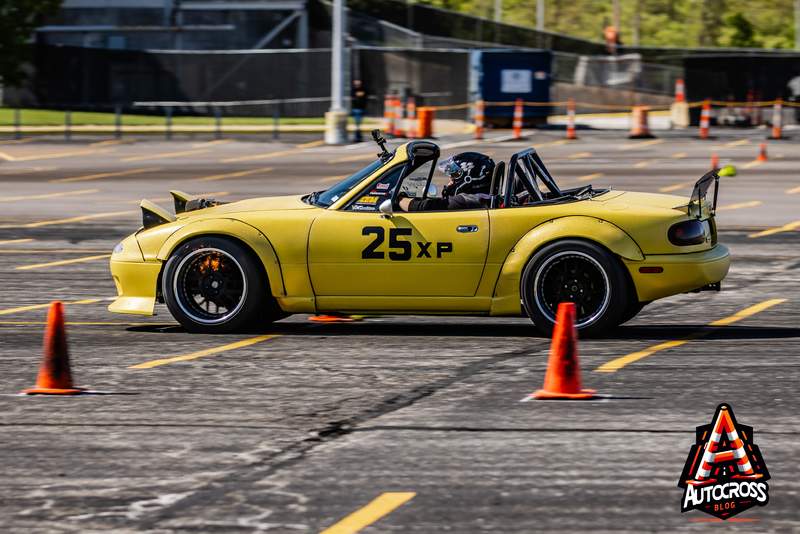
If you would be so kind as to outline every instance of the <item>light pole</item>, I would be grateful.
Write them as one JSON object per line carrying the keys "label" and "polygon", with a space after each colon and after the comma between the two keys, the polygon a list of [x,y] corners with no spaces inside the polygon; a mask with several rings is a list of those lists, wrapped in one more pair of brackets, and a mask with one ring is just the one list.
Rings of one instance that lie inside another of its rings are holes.
{"label": "light pole", "polygon": [[795,33],[795,49],[800,51],[800,0],[794,0],[794,11]]}
{"label": "light pole", "polygon": [[333,0],[331,63],[331,107],[325,115],[326,126],[325,137],[326,144],[343,144],[347,142],[347,121],[348,115],[344,103],[344,16],[344,6],[345,0]]}
{"label": "light pole", "polygon": [[545,0],[537,0],[536,9],[536,29],[540,31],[544,31],[545,27]]}

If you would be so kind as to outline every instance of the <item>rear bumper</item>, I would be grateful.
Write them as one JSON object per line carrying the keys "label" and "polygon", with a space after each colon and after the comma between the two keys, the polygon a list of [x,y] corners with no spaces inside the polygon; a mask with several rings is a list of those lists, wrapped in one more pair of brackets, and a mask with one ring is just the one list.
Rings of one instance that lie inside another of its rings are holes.
{"label": "rear bumper", "polygon": [[[728,272],[730,264],[730,254],[728,248],[723,245],[718,244],[710,250],[696,253],[659,255],[647,255],[643,261],[635,261],[623,260],[628,269],[636,289],[639,302],[647,302],[672,295],[700,289],[707,285],[717,283],[723,280]],[[664,272],[656,273],[640,273],[640,267],[662,267]]]}
{"label": "rear bumper", "polygon": [[109,312],[142,315],[153,315],[156,297],[158,278],[161,271],[162,262],[134,262],[116,261],[112,258],[110,265],[111,271],[118,293],[118,297],[108,307]]}

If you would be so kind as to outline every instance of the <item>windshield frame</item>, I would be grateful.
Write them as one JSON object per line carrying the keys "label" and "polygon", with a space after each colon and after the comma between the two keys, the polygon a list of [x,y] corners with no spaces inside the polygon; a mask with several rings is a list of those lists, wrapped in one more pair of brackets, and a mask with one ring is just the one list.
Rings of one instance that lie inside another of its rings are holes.
{"label": "windshield frame", "polygon": [[376,160],[352,174],[328,189],[312,193],[302,197],[304,201],[312,205],[326,209],[335,204],[354,189],[366,179],[370,177],[383,168],[386,162],[379,159]]}

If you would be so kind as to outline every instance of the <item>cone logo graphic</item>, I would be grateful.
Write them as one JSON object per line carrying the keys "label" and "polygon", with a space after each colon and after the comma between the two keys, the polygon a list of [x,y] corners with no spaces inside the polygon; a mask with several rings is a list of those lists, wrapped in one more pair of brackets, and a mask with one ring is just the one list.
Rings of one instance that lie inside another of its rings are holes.
{"label": "cone logo graphic", "polygon": [[54,301],[50,306],[48,313],[46,330],[44,339],[43,358],[37,378],[35,386],[21,392],[27,394],[62,395],[70,395],[83,393],[83,389],[74,387],[71,374],[65,327],[63,306],[62,302]]}
{"label": "cone logo graphic", "polygon": [[691,447],[686,464],[678,484],[684,491],[681,510],[685,512],[696,509],[722,519],[727,519],[756,505],[765,506],[769,499],[767,482],[770,476],[758,446],[753,443],[753,428],[737,423],[731,407],[722,403],[717,409],[711,424],[696,427],[696,443]]}

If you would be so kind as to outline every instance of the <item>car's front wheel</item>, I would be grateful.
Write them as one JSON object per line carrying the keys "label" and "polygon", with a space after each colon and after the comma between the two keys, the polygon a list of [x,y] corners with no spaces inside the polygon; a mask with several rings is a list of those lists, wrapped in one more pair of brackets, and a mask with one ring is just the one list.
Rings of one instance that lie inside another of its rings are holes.
{"label": "car's front wheel", "polygon": [[619,325],[629,300],[629,284],[618,260],[605,249],[590,242],[575,240],[563,240],[545,246],[531,258],[523,272],[521,283],[521,296],[527,314],[542,333],[548,335],[552,332],[559,302],[574,302],[576,306],[576,327],[582,335],[591,336],[600,335]]}
{"label": "car's front wheel", "polygon": [[191,239],[176,249],[165,266],[162,277],[162,290],[167,307],[173,316],[188,332],[227,333],[251,330],[259,324],[279,318],[277,306],[269,292],[268,282],[261,266],[249,251],[236,242],[224,238],[212,236]]}

